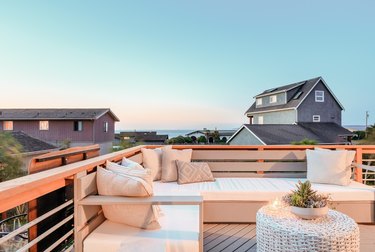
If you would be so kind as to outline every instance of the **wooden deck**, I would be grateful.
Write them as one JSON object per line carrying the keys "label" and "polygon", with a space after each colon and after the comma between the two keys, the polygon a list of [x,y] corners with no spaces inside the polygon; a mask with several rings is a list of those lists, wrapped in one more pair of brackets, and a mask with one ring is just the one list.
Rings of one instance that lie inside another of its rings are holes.
{"label": "wooden deck", "polygon": [[[227,252],[237,251],[235,252],[250,251],[256,251],[256,224],[204,224],[204,251],[216,252],[220,251]],[[361,252],[370,252],[375,251],[375,225],[359,225],[360,229],[360,244]]]}

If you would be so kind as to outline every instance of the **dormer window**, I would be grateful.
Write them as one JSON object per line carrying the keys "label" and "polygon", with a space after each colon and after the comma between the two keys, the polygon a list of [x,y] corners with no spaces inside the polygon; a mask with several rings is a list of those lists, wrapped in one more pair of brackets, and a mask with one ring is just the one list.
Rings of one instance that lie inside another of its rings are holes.
{"label": "dormer window", "polygon": [[262,98],[257,98],[256,101],[256,105],[258,106],[262,105]]}
{"label": "dormer window", "polygon": [[277,101],[277,96],[275,95],[271,95],[269,98],[269,102],[272,103],[276,103]]}
{"label": "dormer window", "polygon": [[318,90],[316,90],[315,93],[315,102],[324,102],[324,91]]}
{"label": "dormer window", "polygon": [[313,115],[313,122],[320,122],[320,115]]}

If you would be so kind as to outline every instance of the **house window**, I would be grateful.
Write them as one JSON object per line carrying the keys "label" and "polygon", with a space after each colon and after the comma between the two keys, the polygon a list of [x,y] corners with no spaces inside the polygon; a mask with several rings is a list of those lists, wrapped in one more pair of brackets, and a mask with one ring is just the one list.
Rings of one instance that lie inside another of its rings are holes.
{"label": "house window", "polygon": [[324,91],[316,90],[315,93],[315,102],[324,102]]}
{"label": "house window", "polygon": [[42,130],[49,130],[49,121],[39,121],[39,129]]}
{"label": "house window", "polygon": [[263,124],[263,116],[258,116],[258,124]]}
{"label": "house window", "polygon": [[3,124],[3,130],[12,131],[13,129],[13,121],[4,121]]}
{"label": "house window", "polygon": [[262,98],[257,98],[256,100],[256,104],[257,106],[262,105]]}
{"label": "house window", "polygon": [[320,122],[320,115],[313,115],[313,122]]}
{"label": "house window", "polygon": [[272,103],[276,103],[277,101],[277,96],[276,95],[272,95],[271,97],[270,95],[270,99],[269,102]]}
{"label": "house window", "polygon": [[104,122],[104,132],[108,132],[108,122]]}

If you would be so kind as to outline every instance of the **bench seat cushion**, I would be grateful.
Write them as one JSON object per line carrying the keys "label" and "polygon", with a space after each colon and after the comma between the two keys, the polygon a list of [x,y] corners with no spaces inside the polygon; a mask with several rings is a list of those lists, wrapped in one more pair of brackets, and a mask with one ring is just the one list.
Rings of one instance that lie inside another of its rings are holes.
{"label": "bench seat cushion", "polygon": [[198,206],[161,206],[163,216],[158,218],[162,228],[158,230],[144,230],[112,222],[106,220],[89,235],[84,241],[84,252],[104,251],[106,252],[119,251],[178,251],[187,252],[199,250],[199,210]]}
{"label": "bench seat cushion", "polygon": [[[162,196],[169,195],[197,195],[202,194],[204,201],[225,201],[229,200],[260,201],[270,201],[282,196],[294,189],[298,180],[304,181],[307,179],[279,178],[217,178],[215,182],[204,182],[180,185],[175,182],[168,183],[154,182],[154,194]],[[313,183],[313,189],[323,193],[329,193],[333,201],[375,201],[375,189],[369,186],[353,181],[347,186]]]}

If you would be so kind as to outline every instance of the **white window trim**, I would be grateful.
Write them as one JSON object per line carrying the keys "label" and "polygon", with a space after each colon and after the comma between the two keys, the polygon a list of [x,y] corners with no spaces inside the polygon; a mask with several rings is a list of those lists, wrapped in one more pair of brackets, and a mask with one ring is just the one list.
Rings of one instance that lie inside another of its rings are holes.
{"label": "white window trim", "polygon": [[264,124],[264,117],[262,116],[258,116],[258,124]]}
{"label": "white window trim", "polygon": [[[316,90],[315,93],[315,102],[324,102],[325,98],[324,97],[324,91],[322,90]],[[319,94],[320,93],[322,94]]]}
{"label": "white window trim", "polygon": [[[320,122],[320,115],[313,115],[313,122]],[[314,119],[317,118],[317,120]]]}
{"label": "white window trim", "polygon": [[3,124],[3,130],[6,131],[13,131],[13,126],[14,128],[13,121],[4,121]]}
{"label": "white window trim", "polygon": [[270,104],[278,102],[277,101],[277,95],[271,95],[269,98],[269,100]]}
{"label": "white window trim", "polygon": [[108,122],[104,122],[104,132],[108,132],[109,130],[109,123]]}
{"label": "white window trim", "polygon": [[262,98],[257,98],[256,100],[256,104],[257,106],[262,105]]}
{"label": "white window trim", "polygon": [[[76,132],[82,132],[83,130],[83,121],[74,121],[74,123],[73,128],[74,126],[73,130]],[[77,130],[75,130],[75,125],[77,122]]]}
{"label": "white window trim", "polygon": [[49,121],[39,121],[39,130],[44,131],[48,131],[49,129]]}

